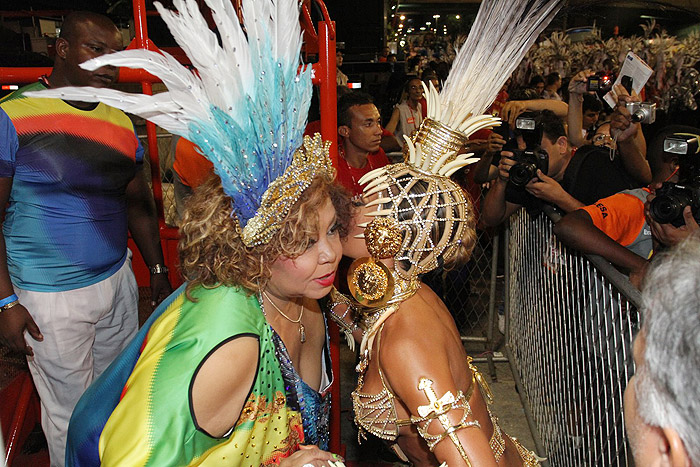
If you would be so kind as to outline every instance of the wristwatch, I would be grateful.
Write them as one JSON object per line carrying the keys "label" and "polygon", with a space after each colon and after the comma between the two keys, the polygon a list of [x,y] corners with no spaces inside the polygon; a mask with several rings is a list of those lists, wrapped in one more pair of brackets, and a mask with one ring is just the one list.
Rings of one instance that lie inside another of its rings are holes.
{"label": "wristwatch", "polygon": [[149,268],[150,273],[151,275],[162,274],[167,274],[170,270],[165,266],[159,263]]}

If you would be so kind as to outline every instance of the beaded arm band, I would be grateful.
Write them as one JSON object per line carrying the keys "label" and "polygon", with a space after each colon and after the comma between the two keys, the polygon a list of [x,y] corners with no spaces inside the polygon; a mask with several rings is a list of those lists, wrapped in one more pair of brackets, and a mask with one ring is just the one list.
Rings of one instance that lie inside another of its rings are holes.
{"label": "beaded arm band", "polygon": [[[333,287],[330,294],[331,301],[328,304],[328,308],[330,317],[339,327],[343,332],[349,347],[353,352],[355,348],[355,342],[353,334],[355,332],[359,329],[356,318],[354,316],[351,324],[344,320],[352,309],[354,315],[355,311],[351,301],[345,296],[339,292]],[[334,311],[337,306],[346,304],[346,309],[342,316],[337,315]]]}
{"label": "beaded arm band", "polygon": [[[419,416],[411,416],[411,421],[417,428],[418,433],[424,438],[431,452],[439,442],[446,438],[451,440],[468,467],[472,466],[463,445],[455,433],[464,428],[480,428],[479,422],[466,420],[473,414],[470,405],[464,394],[460,390],[456,397],[449,391],[439,398],[432,387],[434,382],[427,378],[420,378],[418,388],[424,392],[429,400],[429,404],[417,407]],[[461,409],[463,414],[459,422],[453,426],[447,415],[449,411]],[[436,418],[445,430],[441,433],[434,435],[428,432],[430,424]]]}

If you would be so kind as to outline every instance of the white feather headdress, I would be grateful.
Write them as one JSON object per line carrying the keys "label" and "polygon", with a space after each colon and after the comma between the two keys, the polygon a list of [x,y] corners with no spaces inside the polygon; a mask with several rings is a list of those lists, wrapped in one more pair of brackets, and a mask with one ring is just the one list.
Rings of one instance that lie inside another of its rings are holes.
{"label": "white feather headdress", "polygon": [[182,136],[197,144],[221,178],[224,191],[233,199],[233,207],[243,234],[243,240],[249,246],[267,242],[289,210],[316,175],[333,176],[327,146],[318,138],[302,141],[311,95],[311,68],[307,67],[299,71],[302,40],[298,0],[242,0],[242,9],[245,33],[230,0],[204,0],[212,12],[219,35],[210,30],[195,0],[173,0],[178,13],[166,9],[156,1],[155,6],[196,69],[196,74],[183,66],[167,53],[144,50],[127,50],[89,60],[81,65],[85,69],[94,70],[106,65],[141,68],[159,77],[168,88],[168,92],[150,96],[96,88],[61,88],[33,93],[34,97],[48,97],[91,102],[100,101],[150,120],[168,131]]}
{"label": "white feather headdress", "polygon": [[460,246],[472,247],[474,239],[474,214],[470,203],[459,186],[448,178],[455,171],[477,160],[470,154],[458,154],[470,135],[479,130],[499,125],[500,119],[484,113],[494,100],[500,89],[539,35],[543,31],[560,8],[562,0],[484,0],[466,42],[458,52],[442,92],[438,94],[432,83],[426,88],[427,116],[413,139],[405,137],[408,148],[408,156],[405,162],[380,168],[365,175],[360,181],[366,198],[377,196],[369,205],[378,207],[371,215],[378,217],[393,217],[404,232],[402,248],[396,256],[396,274],[409,281],[437,267],[450,259]]}

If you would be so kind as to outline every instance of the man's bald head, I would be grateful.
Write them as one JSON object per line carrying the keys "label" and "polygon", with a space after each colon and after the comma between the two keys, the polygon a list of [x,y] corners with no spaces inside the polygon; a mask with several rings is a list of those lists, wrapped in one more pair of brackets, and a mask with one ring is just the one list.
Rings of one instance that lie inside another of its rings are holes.
{"label": "man's bald head", "polygon": [[112,29],[117,32],[119,32],[118,28],[110,18],[101,14],[87,11],[77,11],[69,14],[62,23],[61,30],[59,37],[69,41],[81,33],[83,27],[89,23],[91,23],[106,30]]}
{"label": "man's bald head", "polygon": [[84,70],[79,65],[88,60],[123,49],[121,32],[111,20],[105,16],[96,13],[79,11],[72,13],[66,17],[61,29],[61,33],[55,44],[56,56],[54,68],[49,80],[52,87],[73,86],[84,86],[103,87],[111,85],[117,78],[117,68],[112,66],[105,66],[93,71]]}

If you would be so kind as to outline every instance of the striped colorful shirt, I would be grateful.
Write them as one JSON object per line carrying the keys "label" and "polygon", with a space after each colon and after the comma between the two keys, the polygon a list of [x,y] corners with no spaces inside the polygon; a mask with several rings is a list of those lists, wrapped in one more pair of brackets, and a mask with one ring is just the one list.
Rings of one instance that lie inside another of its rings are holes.
{"label": "striped colorful shirt", "polygon": [[65,291],[87,286],[109,277],[119,269],[126,258],[127,240],[126,189],[143,162],[143,150],[130,119],[121,111],[100,103],[91,110],[81,110],[61,100],[25,97],[24,92],[46,89],[41,82],[24,87],[0,101],[0,107],[10,117],[18,146],[17,151],[0,150],[0,177],[13,178],[7,213],[3,227],[6,243],[9,270],[14,284],[21,288],[36,291]]}

